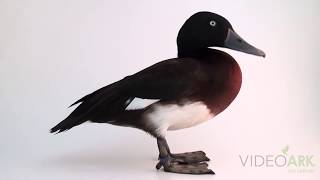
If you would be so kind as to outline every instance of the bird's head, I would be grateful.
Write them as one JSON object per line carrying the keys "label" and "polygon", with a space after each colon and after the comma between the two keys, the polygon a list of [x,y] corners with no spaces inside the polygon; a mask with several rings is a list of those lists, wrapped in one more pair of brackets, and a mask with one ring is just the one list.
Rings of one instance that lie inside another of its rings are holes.
{"label": "bird's head", "polygon": [[265,53],[251,45],[241,38],[234,30],[232,26],[227,19],[217,14],[209,12],[198,12],[190,17],[183,25],[180,30],[177,38],[177,42],[179,54],[193,51],[209,47],[223,47],[239,51],[246,53],[255,55],[265,57]]}

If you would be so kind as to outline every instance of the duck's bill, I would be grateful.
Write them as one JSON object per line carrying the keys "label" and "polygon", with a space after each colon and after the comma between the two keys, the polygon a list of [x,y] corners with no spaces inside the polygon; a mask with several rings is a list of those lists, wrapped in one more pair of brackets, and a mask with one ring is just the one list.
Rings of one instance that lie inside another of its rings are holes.
{"label": "duck's bill", "polygon": [[224,47],[235,50],[250,54],[264,57],[266,56],[264,52],[261,50],[251,45],[244,40],[235,32],[231,29],[229,29],[228,32],[227,37],[224,43]]}

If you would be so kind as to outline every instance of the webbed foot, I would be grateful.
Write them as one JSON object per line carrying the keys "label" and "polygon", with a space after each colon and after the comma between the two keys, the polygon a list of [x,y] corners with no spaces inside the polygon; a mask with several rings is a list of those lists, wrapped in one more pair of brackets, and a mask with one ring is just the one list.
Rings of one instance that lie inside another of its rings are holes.
{"label": "webbed foot", "polygon": [[[187,174],[216,174],[210,169],[208,169],[208,165],[207,163],[202,161],[194,162],[194,159],[189,158],[192,157],[196,157],[194,156],[185,156],[184,157],[185,153],[183,153],[184,161],[181,161],[181,157],[177,158],[169,156],[162,158],[161,157],[156,167],[157,169],[161,169],[159,168],[164,167],[164,171],[169,172]],[[191,161],[187,163],[185,160],[187,160],[186,159]],[[193,163],[190,162],[193,161]]]}

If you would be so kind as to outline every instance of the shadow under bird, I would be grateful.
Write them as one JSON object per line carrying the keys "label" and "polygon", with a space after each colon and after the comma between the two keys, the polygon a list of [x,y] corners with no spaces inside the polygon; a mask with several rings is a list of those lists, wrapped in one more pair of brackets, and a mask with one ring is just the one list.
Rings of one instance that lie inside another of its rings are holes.
{"label": "shadow under bird", "polygon": [[[203,151],[190,152],[177,154],[171,152],[166,141],[166,131],[171,130],[177,130],[194,126],[212,118],[227,108],[237,95],[240,89],[242,79],[240,67],[233,57],[222,51],[209,47],[223,47],[259,56],[265,57],[265,53],[249,44],[238,35],[228,21],[223,17],[217,14],[209,12],[199,12],[188,18],[179,31],[177,38],[178,57],[162,61],[124,78],[83,97],[70,106],[81,103],[67,118],[51,129],[52,133],[59,133],[70,129],[87,121],[98,123],[106,123],[114,125],[138,128],[150,134],[156,138],[159,151],[159,161],[155,168],[159,169],[163,167],[166,172],[193,174],[215,174],[208,166],[209,159]],[[143,107],[134,107],[134,103],[147,99],[151,101]]]}

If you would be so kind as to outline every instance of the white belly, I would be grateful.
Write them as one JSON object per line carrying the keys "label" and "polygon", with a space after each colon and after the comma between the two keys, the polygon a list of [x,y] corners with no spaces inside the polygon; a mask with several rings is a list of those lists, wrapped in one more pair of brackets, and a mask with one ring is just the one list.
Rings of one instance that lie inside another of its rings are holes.
{"label": "white belly", "polygon": [[176,130],[180,129],[187,128],[194,126],[208,120],[214,116],[207,107],[206,105],[201,102],[190,102],[183,105],[169,104],[165,105],[159,104],[155,104],[152,110],[152,112],[148,113],[147,117],[150,124],[157,129],[156,133],[162,136],[165,136],[167,130]]}

